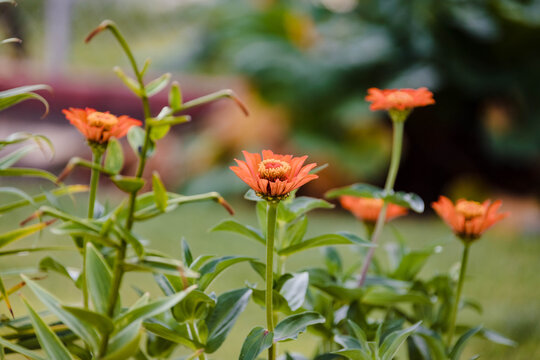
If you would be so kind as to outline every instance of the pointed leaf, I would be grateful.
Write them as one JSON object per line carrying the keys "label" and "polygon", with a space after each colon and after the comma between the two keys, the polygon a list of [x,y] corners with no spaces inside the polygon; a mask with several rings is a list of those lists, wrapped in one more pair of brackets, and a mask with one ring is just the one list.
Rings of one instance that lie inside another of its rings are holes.
{"label": "pointed leaf", "polygon": [[171,73],[166,73],[164,74],[158,78],[153,80],[145,86],[146,94],[149,98],[150,97],[156,94],[162,90],[166,87],[171,77]]}
{"label": "pointed leaf", "polygon": [[248,335],[243,344],[239,358],[239,360],[256,360],[259,354],[263,351],[267,349],[272,345],[274,333],[260,327],[254,327]]}
{"label": "pointed leaf", "polygon": [[25,299],[23,299],[25,304],[38,340],[42,348],[50,359],[61,360],[73,360],[73,358],[57,336],[48,326],[28,303]]}
{"label": "pointed leaf", "polygon": [[464,349],[466,344],[473,336],[477,334],[482,330],[482,326],[478,326],[476,327],[471,329],[464,333],[457,341],[453,347],[451,353],[450,351],[449,359],[452,360],[460,360],[461,355]]}
{"label": "pointed leaf", "polygon": [[106,156],[104,164],[104,168],[114,174],[118,174],[122,170],[124,162],[124,158],[122,146],[116,138],[110,138],[107,147]]}
{"label": "pointed leaf", "polygon": [[284,297],[288,304],[289,308],[293,311],[297,310],[303,305],[305,298],[309,282],[309,274],[310,273],[306,272],[299,273],[293,274],[293,277],[286,281],[278,292]]}
{"label": "pointed leaf", "polygon": [[174,82],[173,82],[169,92],[168,101],[169,101],[169,105],[173,110],[177,110],[181,108],[183,102],[182,98],[182,94],[178,83],[176,81]]}
{"label": "pointed leaf", "polygon": [[6,169],[0,169],[0,176],[21,177],[33,177],[42,178],[50,181],[56,184],[57,178],[53,174],[47,171],[38,169],[26,168],[8,168]]}
{"label": "pointed leaf", "polygon": [[98,349],[100,343],[98,335],[90,325],[80,320],[69,312],[63,309],[60,300],[54,296],[35,282],[24,275],[21,276],[23,280],[34,293],[39,300],[57,317],[73,331],[78,336],[84,341],[86,342],[95,349]]}
{"label": "pointed leaf", "polygon": [[224,220],[211,229],[211,231],[225,231],[234,232],[240,234],[244,236],[252,239],[264,245],[266,242],[262,235],[260,231],[250,226],[241,224],[237,221],[233,220]]}
{"label": "pointed leaf", "polygon": [[23,355],[27,357],[32,360],[47,360],[36,353],[27,349],[27,348],[21,346],[16,344],[14,344],[7,340],[1,337],[0,338],[0,345],[9,349],[15,352]]}
{"label": "pointed leaf", "polygon": [[20,239],[31,235],[45,228],[49,224],[45,222],[40,223],[21,228],[9,231],[5,233],[0,234],[0,248]]}
{"label": "pointed leaf", "polygon": [[102,335],[111,333],[114,329],[114,325],[110,318],[99,313],[89,310],[82,308],[70,306],[63,305],[62,308],[77,318],[86,323],[90,324],[98,330]]}
{"label": "pointed leaf", "polygon": [[200,268],[199,272],[200,274],[200,278],[198,282],[199,288],[203,291],[207,288],[216,277],[223,271],[229,267],[235,264],[242,262],[256,260],[250,257],[232,256],[225,256],[220,258],[216,259],[210,261]]}
{"label": "pointed leaf", "polygon": [[88,242],[86,249],[86,269],[85,267],[86,283],[91,299],[97,312],[104,314],[107,314],[112,282],[112,272],[103,256],[95,247],[92,243]]}
{"label": "pointed leaf", "polygon": [[185,290],[170,296],[160,299],[152,301],[145,305],[133,309],[120,315],[114,322],[116,329],[121,329],[136,321],[143,320],[161,313],[168,310],[179,302],[189,293],[197,287],[195,286],[191,286]]}
{"label": "pointed leaf", "polygon": [[18,162],[18,161],[30,152],[36,148],[35,145],[29,145],[12,152],[4,157],[0,158],[0,169],[6,169]]}
{"label": "pointed leaf", "polygon": [[208,328],[208,340],[205,349],[205,353],[214,353],[223,343],[240,315],[244,310],[248,303],[252,293],[251,289],[239,289],[226,292],[218,297],[216,306],[208,316],[206,321]]}
{"label": "pointed leaf", "polygon": [[288,256],[294,253],[317,247],[331,245],[349,245],[353,244],[359,246],[370,247],[375,246],[370,242],[365,240],[353,234],[346,232],[339,232],[334,234],[327,234],[308,239],[301,242],[284,248],[277,251],[278,255],[284,256]]}
{"label": "pointed leaf", "polygon": [[392,360],[398,351],[401,346],[411,334],[415,332],[421,322],[418,322],[410,327],[402,330],[393,332],[386,337],[380,347],[381,360]]}
{"label": "pointed leaf", "polygon": [[158,173],[154,172],[152,177],[152,181],[154,194],[154,198],[157,208],[164,212],[167,207],[168,196],[165,187],[162,182]]}
{"label": "pointed leaf", "polygon": [[141,97],[142,93],[141,90],[139,83],[134,79],[126,75],[120,67],[117,66],[112,69],[115,73],[122,81],[133,93],[139,97]]}
{"label": "pointed leaf", "polygon": [[298,335],[306,330],[307,326],[326,322],[326,319],[316,312],[311,311],[307,311],[299,314],[292,315],[283,319],[283,320],[278,323],[274,330],[274,342],[281,342],[281,341],[297,339]]}

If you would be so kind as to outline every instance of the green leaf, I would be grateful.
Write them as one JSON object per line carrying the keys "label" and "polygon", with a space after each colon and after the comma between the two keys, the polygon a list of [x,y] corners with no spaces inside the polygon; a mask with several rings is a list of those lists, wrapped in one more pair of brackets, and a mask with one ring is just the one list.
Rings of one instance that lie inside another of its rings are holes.
{"label": "green leaf", "polygon": [[108,302],[111,294],[112,276],[112,272],[103,256],[95,247],[91,242],[88,242],[86,249],[86,269],[85,267],[86,283],[91,299],[97,312],[104,314],[107,314],[108,308]]}
{"label": "green leaf", "polygon": [[247,225],[244,225],[239,222],[235,220],[224,220],[211,229],[211,231],[225,231],[234,232],[256,241],[264,245],[266,244],[266,241],[259,230]]}
{"label": "green leaf", "polygon": [[46,90],[50,91],[51,89],[49,86],[40,84],[41,85],[36,85],[24,86],[11,89],[0,92],[0,111],[10,107],[16,104],[29,99],[35,99],[40,101],[45,107],[45,114],[47,114],[49,110],[49,105],[47,101],[41,96],[35,93],[34,91],[42,90]]}
{"label": "green leaf", "polygon": [[200,290],[193,290],[181,301],[173,307],[172,312],[175,319],[181,323],[205,318],[208,313],[216,304],[215,300]]}
{"label": "green leaf", "polygon": [[308,272],[299,273],[293,274],[293,277],[286,281],[282,286],[279,292],[287,302],[289,307],[292,311],[296,311],[303,305],[305,298],[309,282],[309,276]]}
{"label": "green leaf", "polygon": [[140,156],[145,140],[145,130],[140,127],[136,126],[134,126],[129,129],[127,136],[128,142],[133,150],[137,156]]}
{"label": "green leaf", "polygon": [[506,337],[499,333],[492,330],[483,328],[481,332],[481,336],[494,343],[508,346],[513,347],[515,347],[519,344],[513,340]]}
{"label": "green leaf", "polygon": [[193,262],[193,257],[188,244],[184,237],[183,239],[182,237],[182,259],[186,266],[190,267]]}
{"label": "green leaf", "polygon": [[85,322],[91,325],[103,335],[111,333],[114,329],[114,325],[110,318],[101,314],[87,309],[76,307],[63,305],[62,308],[83,322]]}
{"label": "green leaf", "polygon": [[408,328],[390,333],[384,340],[379,350],[383,360],[392,360],[398,351],[401,346],[412,333],[417,329],[421,322],[417,322],[417,323]]}
{"label": "green leaf", "polygon": [[284,206],[293,214],[294,218],[284,219],[287,221],[291,221],[296,218],[310,211],[317,209],[329,209],[334,208],[334,205],[322,199],[315,198],[309,197],[299,197],[292,199],[289,204],[287,201],[283,202]]}
{"label": "green leaf", "polygon": [[153,320],[150,322],[144,322],[143,325],[148,331],[165,339],[185,346],[193,350],[199,349],[202,345],[195,342],[189,338],[189,334],[186,329],[186,327],[180,327],[180,325],[175,326],[173,329],[170,328],[164,324]]}
{"label": "green leaf", "polygon": [[98,336],[94,329],[87,323],[79,319],[69,312],[64,309],[63,308],[59,299],[54,296],[35,282],[24,275],[20,275],[28,286],[34,293],[39,300],[57,317],[65,324],[78,336],[84,341],[89,344],[92,348],[97,349],[99,348],[100,341]]}
{"label": "green leaf", "polygon": [[167,209],[168,196],[165,187],[162,182],[158,173],[154,171],[152,178],[153,190],[154,194],[154,198],[157,208],[163,212]]}
{"label": "green leaf", "polygon": [[298,220],[293,222],[287,225],[286,234],[283,240],[283,246],[286,247],[297,244],[303,239],[307,231],[308,221],[307,216],[303,216]]}
{"label": "green leaf", "polygon": [[333,234],[327,234],[308,239],[301,242],[278,250],[277,253],[281,256],[288,256],[294,253],[317,247],[331,245],[353,245],[369,247],[375,246],[370,242],[365,240],[353,234],[345,232],[340,232]]}
{"label": "green leaf", "polygon": [[112,69],[115,73],[122,81],[133,93],[139,97],[143,96],[142,95],[141,89],[139,83],[134,79],[126,75],[120,67],[116,66]]}
{"label": "green leaf", "polygon": [[192,291],[197,287],[194,285],[182,291],[170,296],[152,301],[147,304],[132,309],[120,315],[114,322],[116,330],[122,329],[130,324],[156,315],[168,310],[178,303]]}
{"label": "green leaf", "polygon": [[21,148],[1,158],[0,159],[0,169],[6,169],[18,162],[18,161],[30,152],[36,148],[34,145],[29,145]]}
{"label": "green leaf", "polygon": [[14,316],[11,304],[10,305],[9,295],[6,289],[3,281],[0,276],[0,294],[5,302],[13,318]]}
{"label": "green leaf", "polygon": [[263,351],[267,349],[272,345],[274,336],[273,332],[267,330],[261,327],[254,327],[248,335],[243,344],[239,358],[239,360],[256,360],[258,355]]}
{"label": "green leaf", "polygon": [[425,206],[423,200],[418,195],[413,193],[397,192],[393,193],[391,192],[382,199],[386,201],[400,206],[409,208],[418,213],[423,213]]}
{"label": "green leaf", "polygon": [[229,267],[235,264],[242,262],[256,260],[252,257],[232,256],[225,256],[210,261],[200,268],[199,272],[200,274],[200,278],[198,282],[199,288],[203,291],[207,288],[216,277],[223,271]]}
{"label": "green leaf", "polygon": [[218,297],[216,305],[207,318],[206,323],[208,327],[208,340],[205,349],[205,353],[214,353],[223,343],[240,315],[244,310],[248,303],[252,293],[251,289],[239,289],[224,293]]}
{"label": "green leaf", "polygon": [[255,191],[252,189],[250,189],[245,193],[244,198],[245,199],[252,201],[259,202],[264,201],[261,197],[257,195]]}
{"label": "green leaf", "polygon": [[115,138],[111,138],[108,143],[107,148],[106,156],[104,164],[104,168],[114,174],[118,174],[122,170],[124,162],[124,157],[122,147],[119,141]]}
{"label": "green leaf", "polygon": [[477,334],[482,330],[482,326],[478,326],[476,327],[471,329],[464,333],[457,341],[453,347],[451,353],[450,351],[449,359],[452,360],[460,360],[461,355],[464,349],[466,344],[473,336]]}
{"label": "green leaf", "polygon": [[15,352],[23,355],[27,357],[32,360],[47,360],[36,353],[27,349],[27,348],[12,343],[5,339],[1,337],[0,338],[0,345],[9,349]]}
{"label": "green leaf", "polygon": [[102,360],[121,360],[130,359],[139,350],[139,346],[142,333],[141,328],[141,321],[138,321],[127,326],[120,330],[120,331],[111,341],[108,348],[107,354]]}
{"label": "green leaf", "polygon": [[430,302],[426,295],[420,292],[412,291],[400,291],[382,286],[372,286],[367,289],[364,294],[361,301],[363,304],[379,306],[391,306],[396,303],[403,302],[426,304],[430,304]]}
{"label": "green leaf", "polygon": [[46,271],[51,270],[63,275],[74,282],[77,280],[77,276],[72,276],[68,271],[65,266],[49,256],[47,256],[40,261],[39,266],[40,270],[42,270]]}
{"label": "green leaf", "polygon": [[346,195],[359,197],[374,198],[384,198],[384,190],[369,184],[357,183],[351,185],[331,190],[326,193],[324,197],[331,199]]}
{"label": "green leaf", "polygon": [[25,304],[38,340],[42,348],[50,359],[61,360],[73,360],[73,358],[57,336],[47,325],[27,302],[23,297],[23,299]]}
{"label": "green leaf", "polygon": [[115,185],[121,190],[127,193],[134,193],[138,191],[143,187],[145,183],[144,179],[136,177],[131,177],[119,175],[115,175],[110,178]]}
{"label": "green leaf", "polygon": [[373,357],[371,356],[365,351],[361,349],[345,349],[337,351],[336,350],[335,354],[340,355],[352,360],[373,360]]}
{"label": "green leaf", "polygon": [[7,169],[0,169],[0,176],[21,177],[35,177],[45,179],[50,181],[56,184],[57,178],[53,174],[47,171],[38,169],[26,168],[9,168]]}
{"label": "green leaf", "polygon": [[162,256],[146,256],[139,258],[129,259],[125,261],[125,271],[150,271],[156,273],[161,273],[171,275],[180,275],[192,278],[200,276],[195,271],[185,268],[183,263],[179,260],[167,258]]}
{"label": "green leaf", "polygon": [[426,263],[430,256],[435,253],[435,248],[430,250],[412,251],[404,255],[401,260],[397,268],[393,273],[391,277],[395,279],[408,281],[413,279],[420,271]]}
{"label": "green leaf", "polygon": [[169,92],[168,100],[169,102],[169,106],[175,111],[180,109],[183,103],[182,94],[178,83],[176,81],[174,82],[173,82]]}
{"label": "green leaf", "polygon": [[[6,204],[0,206],[0,214],[7,212],[20,207],[35,203],[41,202],[47,200],[47,196],[45,194],[41,194],[27,199],[24,195],[20,195],[25,199]],[[57,189],[53,190],[49,192],[55,196],[60,196],[72,194],[87,191],[89,187],[82,185],[73,185],[71,186],[64,187]],[[9,188],[7,188],[1,188],[5,190]]]}
{"label": "green leaf", "polygon": [[13,230],[0,234],[0,248],[5,246],[13,242],[23,238],[31,235],[45,228],[49,224],[45,222],[36,224],[17,229]]}
{"label": "green leaf", "polygon": [[52,246],[48,247],[41,247],[21,248],[3,251],[0,252],[0,257],[3,256],[8,256],[12,255],[23,256],[28,255],[28,254],[33,252],[48,251],[73,251],[74,249],[70,247],[59,247]]}
{"label": "green leaf", "polygon": [[274,330],[274,342],[280,342],[288,340],[292,340],[297,339],[298,335],[306,330],[307,326],[322,323],[326,321],[324,317],[319,314],[319,313],[311,311],[307,311],[299,314],[292,315],[283,319],[283,320],[278,323]]}
{"label": "green leaf", "polygon": [[391,203],[409,208],[421,214],[424,210],[424,204],[422,199],[417,195],[412,193],[398,192],[391,191],[387,194],[383,189],[367,184],[357,183],[344,187],[328,191],[325,195],[326,198],[335,198],[346,195],[359,197],[374,198],[379,198]]}
{"label": "green leaf", "polygon": [[150,97],[156,94],[165,88],[169,82],[171,77],[171,73],[166,73],[164,74],[158,78],[153,80],[145,86],[147,96]]}

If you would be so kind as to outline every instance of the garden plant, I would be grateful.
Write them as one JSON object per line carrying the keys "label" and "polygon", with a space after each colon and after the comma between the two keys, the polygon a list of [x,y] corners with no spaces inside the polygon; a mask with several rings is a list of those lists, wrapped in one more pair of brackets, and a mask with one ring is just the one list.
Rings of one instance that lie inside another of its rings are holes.
{"label": "garden plant", "polygon": [[[455,204],[443,195],[432,207],[464,246],[458,276],[447,268],[428,279],[417,276],[437,247],[412,249],[400,238],[386,251],[378,243],[387,222],[410,211],[424,212],[424,203],[418,195],[393,189],[400,163],[404,128],[415,107],[436,106],[432,93],[427,88],[382,90],[371,87],[366,98],[373,111],[387,111],[393,126],[393,146],[385,188],[359,183],[327,191],[324,199],[296,195],[304,184],[317,180],[319,171],[332,171],[309,161],[307,156],[284,155],[261,149],[261,153],[243,152],[244,160],[237,160],[231,170],[250,187],[244,198],[253,202],[259,229],[227,217],[211,230],[231,232],[258,243],[266,249],[266,258],[233,255],[219,257],[193,254],[186,240],[179,241],[183,256],[179,259],[150,248],[134,229],[136,223],[151,220],[194,202],[213,201],[231,215],[235,212],[220,194],[213,192],[186,196],[168,191],[156,171],[149,180],[143,176],[147,162],[171,128],[190,121],[189,109],[224,98],[232,100],[247,117],[247,109],[231,90],[223,90],[185,102],[179,85],[167,73],[149,82],[144,80],[150,61],[140,66],[116,23],[106,20],[88,35],[87,42],[107,31],[115,38],[128,59],[135,77],[131,77],[118,67],[114,73],[141,101],[144,120],[93,109],[65,108],[64,117],[79,130],[93,153],[92,160],[73,157],[59,176],[43,170],[13,166],[37,146],[53,148],[53,144],[43,136],[20,132],[0,140],[0,177],[33,177],[53,183],[55,189],[34,195],[14,187],[0,187],[0,192],[19,199],[0,203],[0,216],[15,211],[27,211],[27,220],[0,235],[0,248],[45,230],[63,238],[80,259],[77,272],[46,254],[60,248],[39,246],[1,250],[1,258],[28,252],[45,254],[37,272],[3,275],[0,279],[0,296],[9,313],[0,322],[0,360],[20,356],[33,360],[52,359],[211,359],[233,331],[242,334],[245,340],[237,345],[240,359],[328,360],[333,359],[374,360],[408,359],[413,360],[460,360],[469,340],[476,335],[510,347],[515,342],[488,328],[457,322],[459,312],[465,308],[476,308],[476,302],[466,296],[465,278],[469,257],[474,257],[473,245],[487,229],[508,215],[499,211],[502,202],[458,200]],[[314,210],[333,211],[335,198],[365,225],[366,236],[343,231],[307,236],[309,213]],[[208,288],[223,271],[238,263],[248,263],[264,285],[250,284],[218,294]],[[47,101],[35,91],[50,90],[46,85],[31,85],[0,92],[0,111],[27,100],[40,100],[48,111]],[[78,289],[79,301],[69,303],[39,281],[52,271],[62,274]],[[288,268],[289,255],[320,247],[324,254],[321,263],[293,273]],[[264,309],[266,322],[252,329],[240,329],[234,325],[250,301]],[[124,199],[108,208],[100,204],[100,177],[109,177]],[[131,272],[150,273],[163,294],[156,297],[138,284],[126,284],[125,274]],[[88,209],[82,217],[63,209],[57,197],[88,198]],[[288,353],[286,345],[308,330],[319,339],[300,353]],[[139,162],[134,174],[123,173],[124,155],[120,141],[126,137]],[[85,167],[91,170],[90,184],[64,185],[75,167]],[[168,105],[157,111],[150,108],[149,97],[168,88]],[[336,247],[346,247],[358,255],[354,266],[346,269]],[[132,285],[139,296],[133,303],[123,299],[120,289]],[[27,310],[14,312],[9,300],[19,292]],[[48,311],[38,313],[27,297],[32,292]],[[9,151],[10,146],[18,144],[17,150]]]}

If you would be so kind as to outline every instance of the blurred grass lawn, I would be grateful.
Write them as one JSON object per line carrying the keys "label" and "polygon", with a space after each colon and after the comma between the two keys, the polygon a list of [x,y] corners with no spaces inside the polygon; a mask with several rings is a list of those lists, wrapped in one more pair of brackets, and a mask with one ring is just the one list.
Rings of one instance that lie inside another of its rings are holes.
{"label": "blurred grass lawn", "polygon": [[[540,240],[539,236],[519,236],[505,230],[503,225],[499,225],[472,247],[468,276],[464,291],[465,295],[479,301],[485,310],[479,315],[469,310],[462,313],[461,322],[473,324],[480,323],[519,342],[518,348],[509,348],[476,338],[462,359],[467,359],[479,352],[484,359],[499,360],[540,359]],[[202,254],[229,255],[246,255],[263,258],[264,248],[258,244],[229,233],[212,233],[207,230],[228,216],[222,208],[212,203],[187,205],[157,220],[153,220],[137,225],[136,231],[150,241],[150,246],[174,256],[180,257],[180,238],[185,237],[191,246],[194,256]],[[450,234],[442,222],[434,218],[406,218],[397,220],[392,223],[414,249],[436,243],[443,244],[443,251],[433,256],[421,274],[425,276],[438,272],[444,272],[459,261],[461,246]],[[261,308],[251,303],[233,329],[228,341],[217,353],[213,354],[212,359],[237,359],[244,338],[253,326],[264,324],[264,314]],[[314,212],[310,217],[309,233],[317,234],[339,230],[349,230],[363,235],[363,227],[348,214],[334,210]],[[246,280],[261,285],[260,280],[246,263],[230,268],[216,280],[211,289],[219,293],[242,286]],[[124,303],[131,303],[137,297],[128,284],[136,284],[139,288],[150,289],[153,295],[160,296],[159,291],[147,274],[128,274],[123,291]],[[63,299],[72,302],[79,302],[77,291],[63,278],[53,274],[41,282]],[[319,250],[315,249],[289,258],[287,270],[292,271],[321,263],[322,258]],[[20,268],[35,266],[45,254],[2,258],[0,269],[2,273],[13,267]],[[71,246],[71,240],[55,237],[45,231],[42,237],[35,237],[22,240],[8,248],[17,248],[39,244],[58,244]],[[241,201],[235,204],[237,220],[256,225],[253,203]],[[303,334],[300,341],[281,346],[310,355],[317,339],[309,334]],[[16,222],[28,215],[30,208],[13,215],[0,217],[0,232],[16,227]],[[79,266],[79,256],[74,252],[57,252],[50,255],[67,265]],[[358,260],[357,253],[341,246],[340,251],[349,265]],[[37,309],[44,309],[27,288],[21,292],[31,300]],[[24,310],[19,300],[13,297],[15,314],[21,316]],[[16,276],[2,276],[9,287],[18,281]],[[392,232],[387,229],[383,241],[393,240]],[[8,314],[4,304],[0,307],[3,314]]]}

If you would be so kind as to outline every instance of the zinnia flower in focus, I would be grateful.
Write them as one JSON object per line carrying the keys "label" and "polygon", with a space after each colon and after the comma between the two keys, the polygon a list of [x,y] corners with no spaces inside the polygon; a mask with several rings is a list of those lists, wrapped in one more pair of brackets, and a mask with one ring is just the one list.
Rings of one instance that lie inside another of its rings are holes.
{"label": "zinnia flower in focus", "polygon": [[[384,204],[383,199],[373,198],[368,198],[352,196],[341,196],[340,199],[341,206],[345,209],[350,211],[357,218],[362,221],[370,223],[375,223]],[[409,211],[404,207],[391,203],[387,205],[386,221],[390,221],[394,218],[405,215]]]}
{"label": "zinnia flower in focus", "polygon": [[455,205],[447,197],[441,196],[437,202],[432,203],[432,207],[437,213],[452,229],[457,236],[465,242],[471,242],[481,237],[484,232],[493,225],[504,218],[510,213],[498,213],[497,211],[503,203],[499,200],[492,203],[489,199],[483,203],[461,199],[457,201]]}
{"label": "zinnia flower in focus", "polygon": [[418,89],[384,89],[372,88],[368,89],[368,94],[365,99],[371,103],[370,110],[374,111],[379,110],[387,110],[394,121],[404,121],[412,110],[413,108],[430,105],[435,103],[432,92],[423,87]]}
{"label": "zinnia flower in focus", "polygon": [[260,196],[268,200],[280,200],[286,197],[290,192],[311,181],[319,177],[309,173],[317,164],[313,163],[303,166],[307,156],[297,157],[290,155],[278,155],[269,150],[263,150],[261,155],[257,153],[242,152],[246,161],[235,159],[238,165],[230,168],[237,176],[247,184]]}
{"label": "zinnia flower in focus", "polygon": [[107,143],[110,137],[120,138],[126,135],[129,129],[133,126],[141,126],[141,122],[128,116],[124,115],[118,117],[107,112],[100,112],[90,108],[83,109],[75,108],[71,108],[68,110],[64,108],[63,112],[66,117],[86,138],[89,142],[93,143],[102,144]]}

